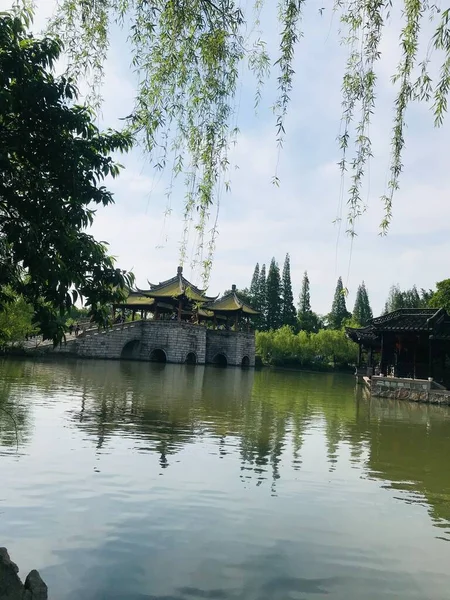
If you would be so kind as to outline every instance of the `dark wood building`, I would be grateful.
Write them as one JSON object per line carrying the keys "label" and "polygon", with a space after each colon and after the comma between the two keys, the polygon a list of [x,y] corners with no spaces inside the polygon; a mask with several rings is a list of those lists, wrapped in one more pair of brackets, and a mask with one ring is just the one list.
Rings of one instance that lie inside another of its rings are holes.
{"label": "dark wood building", "polygon": [[444,309],[401,309],[373,319],[364,328],[346,328],[347,336],[359,345],[358,369],[367,368],[367,375],[377,374],[388,375],[401,378],[424,379],[430,378],[450,388],[450,317]]}

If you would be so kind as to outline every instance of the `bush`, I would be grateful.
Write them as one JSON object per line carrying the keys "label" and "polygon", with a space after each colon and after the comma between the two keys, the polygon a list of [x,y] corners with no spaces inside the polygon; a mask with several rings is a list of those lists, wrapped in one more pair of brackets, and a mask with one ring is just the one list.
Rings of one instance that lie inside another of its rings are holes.
{"label": "bush", "polygon": [[357,345],[346,337],[344,330],[332,330],[322,329],[317,333],[308,333],[304,331],[295,334],[290,327],[284,326],[276,331],[256,332],[256,352],[261,358],[264,363],[276,366],[296,366],[301,367],[324,368],[330,365],[334,367],[344,367],[355,364],[357,355]]}

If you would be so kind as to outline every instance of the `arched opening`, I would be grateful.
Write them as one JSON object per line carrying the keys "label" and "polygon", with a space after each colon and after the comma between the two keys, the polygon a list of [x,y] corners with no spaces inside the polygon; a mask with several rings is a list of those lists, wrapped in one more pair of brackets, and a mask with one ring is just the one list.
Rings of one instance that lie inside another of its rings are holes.
{"label": "arched opening", "polygon": [[161,349],[155,349],[151,352],[150,357],[150,361],[155,362],[164,363],[167,361],[167,357],[165,351]]}
{"label": "arched opening", "polygon": [[121,359],[135,359],[133,360],[139,359],[141,355],[142,347],[140,340],[132,340],[127,343],[123,346],[121,353]]}
{"label": "arched opening", "polygon": [[186,361],[185,359],[186,364],[188,364],[192,365],[197,363],[197,358],[195,353],[193,352],[189,352],[186,357]]}
{"label": "arched opening", "polygon": [[244,368],[248,368],[250,365],[250,360],[248,356],[245,356],[242,358],[241,365]]}
{"label": "arched opening", "polygon": [[213,364],[217,366],[224,367],[226,367],[228,362],[226,357],[223,353],[220,353],[216,354],[213,360]]}

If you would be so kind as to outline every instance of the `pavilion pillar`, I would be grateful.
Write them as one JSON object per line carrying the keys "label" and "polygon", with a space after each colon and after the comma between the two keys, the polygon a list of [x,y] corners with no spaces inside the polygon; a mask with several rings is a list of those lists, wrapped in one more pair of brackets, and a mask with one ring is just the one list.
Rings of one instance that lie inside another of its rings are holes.
{"label": "pavilion pillar", "polygon": [[384,341],[384,335],[382,332],[381,337],[381,341],[380,360],[380,370],[383,375],[383,367]]}
{"label": "pavilion pillar", "polygon": [[358,368],[362,367],[361,366],[362,358],[362,346],[360,343],[358,346]]}
{"label": "pavilion pillar", "polygon": [[417,348],[417,339],[416,339],[414,344],[413,359],[413,379],[416,379],[416,366]]}
{"label": "pavilion pillar", "polygon": [[158,320],[159,315],[158,314],[158,306],[156,302],[155,304],[154,319],[155,321]]}
{"label": "pavilion pillar", "polygon": [[238,312],[236,312],[235,317],[235,331],[238,331]]}
{"label": "pavilion pillar", "polygon": [[248,314],[247,317],[247,332],[250,332],[250,318]]}
{"label": "pavilion pillar", "polygon": [[213,328],[216,329],[217,329],[217,323],[216,314],[214,311],[213,316]]}
{"label": "pavilion pillar", "polygon": [[178,322],[181,322],[182,308],[182,300],[180,296],[178,304]]}
{"label": "pavilion pillar", "polygon": [[433,377],[433,350],[432,341],[433,340],[429,339],[429,353],[428,378]]}
{"label": "pavilion pillar", "polygon": [[144,317],[144,310],[142,309],[140,314],[141,318],[142,321]]}
{"label": "pavilion pillar", "polygon": [[371,345],[368,351],[368,367],[372,367],[373,365],[373,348]]}
{"label": "pavilion pillar", "polygon": [[132,321],[135,321],[135,316],[136,312],[134,309],[132,312]]}

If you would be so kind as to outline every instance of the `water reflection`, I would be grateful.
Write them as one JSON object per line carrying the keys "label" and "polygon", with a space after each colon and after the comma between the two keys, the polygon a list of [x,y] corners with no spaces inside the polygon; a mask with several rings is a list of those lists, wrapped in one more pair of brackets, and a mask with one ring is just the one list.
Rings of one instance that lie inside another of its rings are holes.
{"label": "water reflection", "polygon": [[[99,534],[103,542],[91,552],[91,530],[76,535],[89,564],[93,563],[90,585],[92,597],[83,589],[76,592],[95,599],[99,573],[112,578],[112,566],[136,562],[144,544],[152,559],[151,570],[147,559],[139,558],[137,579],[150,579],[166,569],[161,561],[165,551],[182,564],[173,598],[305,598],[340,588],[339,577],[349,577],[365,552],[361,546],[343,553],[342,560],[353,561],[348,574],[343,561],[338,576],[308,573],[296,576],[286,549],[295,542],[294,523],[282,520],[299,501],[305,514],[312,510],[310,548],[302,548],[300,560],[309,565],[311,548],[324,535],[324,549],[344,512],[349,509],[349,519],[363,519],[371,506],[363,482],[375,481],[388,502],[392,489],[404,507],[425,505],[435,527],[434,536],[448,541],[450,522],[450,471],[446,466],[450,440],[450,412],[448,408],[366,397],[361,387],[355,389],[352,378],[338,375],[204,368],[199,366],[87,361],[47,362],[5,361],[1,366],[0,409],[0,451],[18,461],[33,456],[35,440],[47,425],[55,436],[62,427],[69,429],[61,452],[74,451],[73,460],[80,470],[78,478],[67,474],[67,498],[79,497],[83,507],[97,515],[97,501],[105,515],[115,515]],[[195,530],[208,531],[208,539],[221,539],[221,547],[196,549],[216,562],[201,567],[216,573],[209,589],[200,578],[196,585],[187,547],[197,544]],[[89,498],[96,481],[83,485],[83,470],[90,448],[98,459],[93,472],[101,474],[104,463],[107,472],[96,497]],[[139,517],[127,517],[127,506],[151,506],[159,518],[151,524]],[[228,590],[220,565],[247,583],[244,591]],[[388,583],[410,591],[402,597],[416,597],[403,578],[392,572]],[[67,585],[56,565],[47,569],[58,590]],[[174,530],[180,548],[166,547],[161,531]],[[237,486],[229,489],[230,499],[219,492],[221,477],[230,484],[233,478]],[[186,495],[186,501],[166,506],[171,495]],[[113,580],[100,592],[116,598]],[[142,474],[142,484],[138,479],[128,482],[130,468]],[[191,493],[202,521],[193,520]],[[264,489],[277,505],[262,505]],[[19,434],[18,455],[13,422],[7,414],[13,415]],[[217,523],[217,509],[223,514],[227,530]],[[140,592],[127,589],[127,598],[143,597]],[[75,585],[81,575],[76,569],[69,579]],[[56,552],[57,562],[66,561],[64,550]],[[248,562],[258,547],[257,566]],[[335,522],[328,519],[330,509],[340,516]],[[117,548],[117,539],[132,546]],[[292,552],[298,559],[300,549],[294,544]],[[61,469],[56,455],[52,469]],[[156,534],[158,542],[154,548],[149,542]],[[368,559],[374,569],[374,550]],[[149,598],[169,597],[162,592]],[[310,535],[302,529],[298,536]]]}

